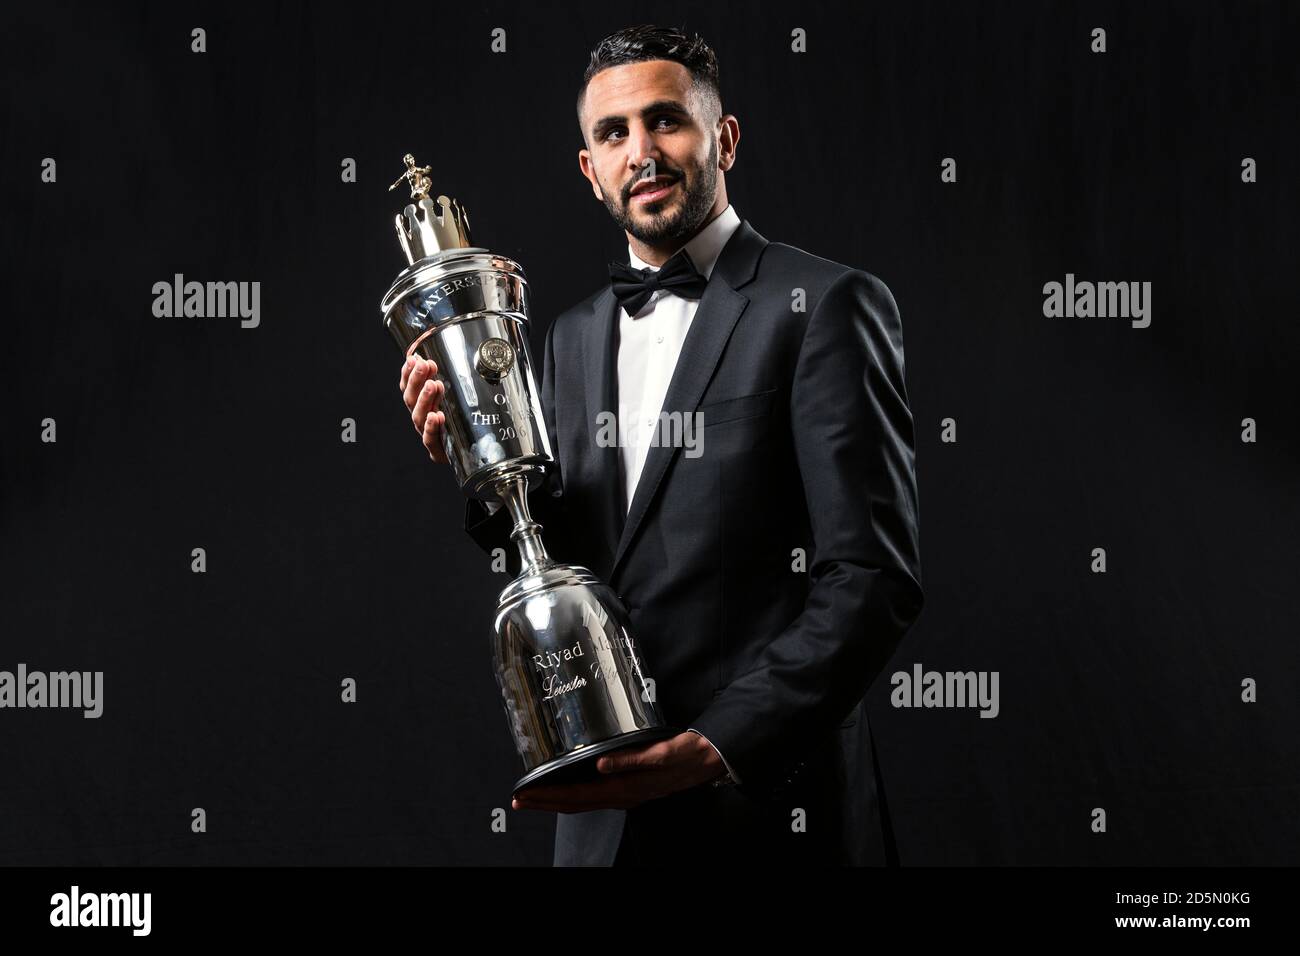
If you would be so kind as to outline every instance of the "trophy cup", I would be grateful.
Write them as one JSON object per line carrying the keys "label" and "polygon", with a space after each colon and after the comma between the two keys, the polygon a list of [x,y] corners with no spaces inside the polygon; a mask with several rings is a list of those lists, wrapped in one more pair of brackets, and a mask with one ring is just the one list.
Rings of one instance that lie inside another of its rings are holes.
{"label": "trophy cup", "polygon": [[541,541],[541,526],[531,518],[527,495],[554,466],[528,347],[528,301],[525,274],[517,263],[472,244],[466,211],[453,198],[429,196],[431,167],[418,167],[410,154],[404,156],[407,171],[390,189],[409,182],[412,202],[396,217],[397,234],[408,263],[381,302],[385,324],[403,351],[433,361],[445,390],[440,406],[445,415],[444,448],[461,490],[474,499],[501,502],[514,522],[510,537],[520,551],[521,573],[499,594],[491,656],[509,724],[525,769],[513,792],[537,783],[560,783],[596,776],[594,757],[630,745],[646,745],[677,733],[665,726],[635,649],[625,608],[613,590],[585,568],[553,562]]}

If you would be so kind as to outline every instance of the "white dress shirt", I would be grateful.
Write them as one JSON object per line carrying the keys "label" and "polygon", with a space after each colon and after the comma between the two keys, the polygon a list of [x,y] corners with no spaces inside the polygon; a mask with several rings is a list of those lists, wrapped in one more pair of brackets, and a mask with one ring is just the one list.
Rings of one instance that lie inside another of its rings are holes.
{"label": "white dress shirt", "polygon": [[[659,289],[634,317],[619,308],[619,340],[617,368],[619,446],[625,481],[625,509],[629,508],[656,431],[659,426],[659,415],[686,336],[698,307],[698,300],[683,299],[669,291]],[[710,277],[722,249],[740,224],[740,217],[729,204],[725,209],[684,246],[694,266],[706,277]],[[632,268],[659,270],[638,258],[629,243],[629,262]],[[734,783],[741,781],[715,746]]]}
{"label": "white dress shirt", "polygon": [[[659,427],[659,416],[684,341],[698,306],[698,300],[685,299],[660,288],[634,317],[620,307],[617,376],[618,398],[618,437],[624,476],[625,512],[629,508],[655,434]],[[684,246],[693,264],[706,278],[710,276],[721,250],[741,222],[733,206],[729,205]],[[638,258],[629,243],[629,263],[632,268],[659,270]]]}

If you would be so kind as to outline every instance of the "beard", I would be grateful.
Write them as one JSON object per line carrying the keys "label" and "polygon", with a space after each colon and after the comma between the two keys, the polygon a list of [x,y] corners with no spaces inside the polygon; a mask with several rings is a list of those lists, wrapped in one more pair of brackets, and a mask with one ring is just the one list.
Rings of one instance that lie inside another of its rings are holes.
{"label": "beard", "polygon": [[604,204],[614,220],[626,233],[649,245],[661,245],[684,242],[696,233],[713,205],[716,193],[718,144],[715,139],[711,145],[709,157],[704,165],[687,171],[662,164],[656,164],[656,174],[673,177],[671,183],[682,183],[682,199],[673,212],[666,211],[662,202],[649,203],[641,207],[642,218],[635,219],[630,210],[631,189],[639,182],[637,178],[631,179],[619,193],[618,203],[610,199],[611,191],[602,189]]}

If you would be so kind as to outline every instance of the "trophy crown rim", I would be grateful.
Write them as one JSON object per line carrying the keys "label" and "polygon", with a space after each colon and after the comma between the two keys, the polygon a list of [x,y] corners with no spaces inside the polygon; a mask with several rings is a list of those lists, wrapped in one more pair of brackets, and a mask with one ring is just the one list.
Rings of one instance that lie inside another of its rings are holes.
{"label": "trophy crown rim", "polygon": [[463,273],[480,271],[495,272],[515,277],[527,288],[528,282],[523,268],[514,260],[479,247],[469,247],[444,250],[411,263],[399,273],[382,300],[380,310],[386,316],[400,301],[419,289],[436,285]]}

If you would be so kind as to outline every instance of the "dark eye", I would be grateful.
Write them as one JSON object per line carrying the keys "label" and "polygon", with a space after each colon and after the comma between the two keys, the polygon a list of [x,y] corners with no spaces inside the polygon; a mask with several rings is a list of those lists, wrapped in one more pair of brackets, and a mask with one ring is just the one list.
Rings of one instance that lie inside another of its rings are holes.
{"label": "dark eye", "polygon": [[[668,114],[657,117],[654,124],[656,129],[669,129],[676,128],[679,124],[677,118]],[[614,140],[616,135],[621,132],[625,132],[625,128],[621,126],[615,126],[608,129],[601,137],[601,142],[610,142]]]}

